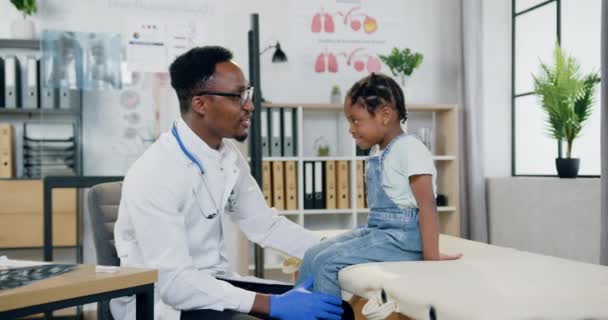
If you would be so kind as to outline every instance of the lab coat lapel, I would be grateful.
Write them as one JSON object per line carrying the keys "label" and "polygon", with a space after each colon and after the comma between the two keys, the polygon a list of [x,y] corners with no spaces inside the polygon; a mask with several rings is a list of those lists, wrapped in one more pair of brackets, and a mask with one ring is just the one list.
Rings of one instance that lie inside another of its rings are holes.
{"label": "lab coat lapel", "polygon": [[237,182],[240,173],[240,169],[236,164],[236,160],[237,158],[235,152],[230,152],[226,157],[225,161],[226,165],[225,166],[227,170],[225,170],[225,181],[223,194],[222,199],[222,203],[224,206],[228,204],[228,199]]}

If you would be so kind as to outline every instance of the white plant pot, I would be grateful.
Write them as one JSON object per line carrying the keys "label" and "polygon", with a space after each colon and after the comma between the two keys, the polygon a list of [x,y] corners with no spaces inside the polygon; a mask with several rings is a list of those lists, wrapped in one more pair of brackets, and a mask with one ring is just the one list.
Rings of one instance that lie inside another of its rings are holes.
{"label": "white plant pot", "polygon": [[404,98],[405,100],[406,106],[412,102],[410,100],[412,96],[411,87],[411,81],[409,81],[409,77],[405,77],[403,80],[399,78],[398,82],[404,94]]}
{"label": "white plant pot", "polygon": [[22,19],[18,19],[13,21],[11,25],[11,34],[13,38],[20,39],[35,39],[36,35],[35,25],[33,21],[29,19],[26,18]]}

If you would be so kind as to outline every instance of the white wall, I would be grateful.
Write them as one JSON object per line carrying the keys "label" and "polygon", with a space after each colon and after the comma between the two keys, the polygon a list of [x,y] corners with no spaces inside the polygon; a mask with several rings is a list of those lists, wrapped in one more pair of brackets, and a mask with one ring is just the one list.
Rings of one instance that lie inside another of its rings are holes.
{"label": "white wall", "polygon": [[[457,84],[460,78],[458,70],[459,56],[458,48],[459,34],[459,16],[453,13],[459,11],[459,1],[450,1],[384,0],[369,2],[367,7],[389,5],[402,12],[403,30],[399,30],[399,38],[389,40],[395,46],[407,46],[425,54],[425,60],[421,68],[415,72],[411,84],[414,92],[412,102],[437,103],[453,103],[458,99]],[[247,34],[250,24],[250,13],[256,12],[260,14],[261,48],[279,40],[288,56],[296,56],[292,50],[298,40],[291,37],[290,19],[289,10],[291,1],[273,0],[239,1],[215,1],[218,13],[224,10],[225,14],[213,19],[212,23],[200,21],[205,38],[209,38],[211,42],[227,46],[235,52],[235,59],[247,71]],[[117,9],[108,7],[107,3],[131,3],[135,0],[100,0],[90,1],[68,0],[49,0],[40,2],[40,11],[35,17],[38,29],[67,29],[76,31],[119,32],[125,27],[129,18],[138,15],[167,20],[176,19],[197,19],[198,14],[180,10],[153,10]],[[331,85],[338,84],[345,90],[359,77],[317,79],[302,82],[300,76],[289,71],[294,70],[293,61],[286,65],[273,65],[270,61],[270,52],[262,57],[262,81],[265,97],[277,101],[328,102]],[[9,22],[19,15],[9,2],[0,2],[0,9],[4,23],[0,24],[0,37],[9,37]],[[190,3],[188,0],[175,1],[176,8],[181,3]]]}
{"label": "white wall", "polygon": [[483,99],[484,110],[483,133],[484,167],[487,177],[510,176],[511,172],[511,35],[511,0],[482,1],[483,13],[483,38],[483,66],[482,70],[484,87]]}
{"label": "white wall", "polygon": [[[294,52],[298,39],[293,37],[290,26],[293,17],[288,14],[290,6],[296,1],[272,0],[242,1],[235,0],[210,2],[217,12],[225,12],[213,18],[192,10],[179,9],[184,6],[191,8],[199,3],[188,0],[166,1],[150,1],[145,3],[163,4],[160,10],[139,10],[127,5],[137,2],[133,0],[97,0],[93,1],[71,0],[40,0],[40,11],[35,17],[38,29],[58,29],[93,32],[121,32],[131,17],[142,16],[168,21],[195,20],[201,27],[200,31],[209,42],[200,44],[221,44],[233,50],[236,59],[247,75],[247,32],[250,27],[250,13],[259,12],[261,35],[260,44],[262,48],[279,40],[290,61],[287,65],[270,64],[270,52],[262,57],[262,87],[265,98],[273,101],[296,102],[328,102],[331,86],[338,83],[344,93],[350,85],[362,75],[328,76],[320,78],[305,78],[295,72],[298,55]],[[400,36],[388,41],[391,46],[409,47],[424,54],[424,62],[409,82],[411,92],[407,95],[412,103],[458,103],[461,77],[460,22],[460,2],[436,0],[376,0],[365,2],[367,6],[389,7],[398,13],[400,28],[396,33]],[[89,94],[84,106],[85,121],[97,118],[98,123],[121,122],[120,115],[112,112],[103,112],[105,103],[118,100],[118,93],[96,94]],[[19,16],[9,1],[0,1],[0,38],[9,37],[9,22]],[[86,174],[122,174],[118,165],[106,170],[86,169]],[[89,152],[96,155],[95,162],[104,154],[113,154],[112,150],[104,149]],[[93,136],[90,141],[96,141],[96,135],[104,134],[93,130],[88,131],[86,136]],[[89,143],[84,146],[85,150],[97,147],[97,143]],[[235,239],[228,239],[227,248],[234,248]],[[236,259],[236,251],[230,250],[231,259]],[[89,245],[85,253],[91,260]],[[169,103],[176,107],[175,98]],[[347,1],[351,4],[358,1]]]}
{"label": "white wall", "polygon": [[[250,27],[250,13],[259,12],[261,35],[260,44],[262,48],[279,40],[291,61],[286,64],[272,64],[270,60],[272,50],[262,57],[262,88],[265,99],[277,102],[328,102],[331,86],[338,84],[344,93],[352,83],[362,77],[364,73],[346,73],[315,75],[301,73],[302,56],[294,51],[300,41],[292,25],[297,22],[297,15],[289,12],[297,1],[268,0],[248,1],[195,1],[185,0],[173,1],[175,7],[140,10],[133,8],[133,3],[159,4],[172,2],[159,0],[142,2],[133,0],[100,0],[90,1],[68,0],[49,0],[40,2],[39,12],[35,17],[38,29],[61,29],[98,32],[122,32],[130,20],[143,16],[153,21],[195,21],[202,39],[209,39],[203,44],[222,44],[234,51],[236,61],[241,64],[247,75],[248,71],[247,42],[247,32]],[[390,21],[399,28],[383,47],[390,46],[409,47],[424,54],[424,62],[408,82],[407,103],[457,103],[460,95],[459,89],[461,52],[460,47],[460,33],[459,1],[382,0],[363,2],[368,8],[383,10],[386,5],[393,11],[403,12],[392,17],[398,17],[398,22]],[[125,114],[119,105],[120,91],[99,93],[95,92],[85,93],[84,128],[85,155],[95,155],[95,162],[90,161],[93,157],[85,157],[84,170],[88,175],[122,174],[146,143],[128,146],[129,152],[118,152],[116,144],[125,128]],[[10,3],[2,2],[0,7],[5,23],[0,24],[0,37],[9,37],[9,22],[19,16]],[[170,112],[161,120],[160,129],[166,129],[177,112],[177,104],[172,89],[162,90]],[[210,3],[214,14],[179,9],[181,5],[193,8],[193,3]],[[116,164],[110,164],[113,159],[105,159],[110,154],[121,157]],[[350,6],[358,1],[347,1]],[[143,115],[146,120],[154,117]],[[385,66],[384,72],[389,72]]]}

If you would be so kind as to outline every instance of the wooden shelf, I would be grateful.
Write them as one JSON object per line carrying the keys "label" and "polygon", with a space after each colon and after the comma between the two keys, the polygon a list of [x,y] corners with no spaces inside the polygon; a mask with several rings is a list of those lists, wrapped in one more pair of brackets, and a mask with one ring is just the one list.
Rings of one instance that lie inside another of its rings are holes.
{"label": "wooden shelf", "polygon": [[452,104],[414,104],[410,105],[406,105],[406,108],[407,112],[437,112],[450,111],[454,110],[458,107],[457,106]]}
{"label": "wooden shelf", "polygon": [[[441,213],[445,212],[445,213],[449,212],[453,212],[456,211],[456,207],[448,206],[440,206],[438,207],[437,208],[437,212]],[[369,208],[358,208],[357,211],[357,213],[369,213]]]}
{"label": "wooden shelf", "polygon": [[[438,161],[452,161],[456,160],[456,156],[446,155],[436,155],[432,156],[433,160]],[[370,157],[366,156],[357,156],[356,155],[355,160],[366,160]]]}
{"label": "wooden shelf", "polygon": [[281,215],[299,215],[300,213],[300,211],[298,210],[278,210],[278,213]]}
{"label": "wooden shelf", "polygon": [[312,156],[301,157],[303,161],[336,161],[353,160],[353,156],[319,156],[316,157]]}
{"label": "wooden shelf", "polygon": [[347,208],[349,209],[304,209],[303,212],[304,215],[323,215],[340,214],[349,215],[353,213],[353,209]]}
{"label": "wooden shelf", "polygon": [[38,116],[57,115],[68,115],[79,114],[79,110],[71,109],[35,109],[13,108],[8,108],[0,107],[0,114],[15,115],[34,115]]}
{"label": "wooden shelf", "polygon": [[[343,104],[317,103],[303,103],[299,104],[295,103],[287,103],[265,102],[267,103],[262,103],[262,107],[271,108],[292,108],[315,109],[338,110],[343,110]],[[456,105],[450,104],[407,104],[406,108],[408,112],[433,112],[450,111],[456,109]]]}
{"label": "wooden shelf", "polygon": [[433,160],[438,161],[451,161],[456,160],[456,156],[446,155],[434,155],[433,158]]}
{"label": "wooden shelf", "polygon": [[441,207],[437,207],[437,211],[440,212],[454,212],[456,211],[456,207],[446,206],[439,206]]}
{"label": "wooden shelf", "polygon": [[264,157],[263,161],[296,161],[300,158],[296,157]]}
{"label": "wooden shelf", "polygon": [[0,39],[0,49],[18,49],[39,50],[40,48],[40,39]]}
{"label": "wooden shelf", "polygon": [[304,103],[300,104],[294,103],[276,103],[268,102],[266,103],[262,103],[262,107],[271,108],[294,108],[315,109],[340,110],[344,109],[342,104],[332,104],[326,103],[328,104],[318,103]]}
{"label": "wooden shelf", "polygon": [[[265,268],[263,269],[268,270],[282,270],[282,267],[279,265],[268,265],[263,267]],[[255,269],[255,265],[251,264],[249,265],[248,266],[248,270],[253,270]]]}

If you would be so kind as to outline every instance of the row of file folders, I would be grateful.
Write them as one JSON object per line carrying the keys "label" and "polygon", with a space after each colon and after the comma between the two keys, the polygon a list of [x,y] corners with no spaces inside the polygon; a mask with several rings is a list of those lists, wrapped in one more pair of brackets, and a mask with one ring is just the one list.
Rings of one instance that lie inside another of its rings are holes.
{"label": "row of file folders", "polygon": [[[350,161],[346,160],[330,161],[303,161],[303,170],[304,209],[351,209],[351,194]],[[263,161],[262,172],[263,188],[263,194],[268,205],[279,210],[298,210],[298,194],[297,161]],[[356,163],[356,206],[361,209],[366,207],[364,168],[364,161],[359,159]]]}
{"label": "row of file folders", "polygon": [[48,88],[44,85],[44,81],[40,61],[34,56],[19,57],[15,55],[7,55],[0,58],[0,108],[13,109],[21,108],[24,109],[69,109],[79,104],[81,94],[79,90],[74,90],[66,88],[57,89],[53,88]]}
{"label": "row of file folders", "polygon": [[260,113],[261,123],[262,157],[292,157],[297,155],[296,142],[297,132],[296,109],[290,108],[262,108]]}

